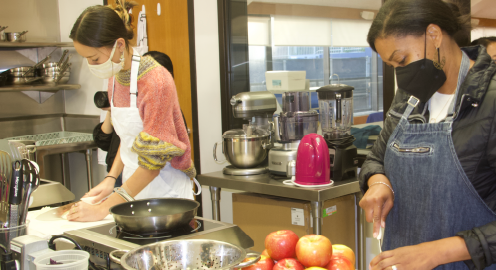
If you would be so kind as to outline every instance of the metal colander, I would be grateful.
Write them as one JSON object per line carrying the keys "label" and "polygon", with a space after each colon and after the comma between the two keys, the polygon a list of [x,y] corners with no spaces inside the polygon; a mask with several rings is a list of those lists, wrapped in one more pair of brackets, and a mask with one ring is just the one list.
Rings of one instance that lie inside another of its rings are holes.
{"label": "metal colander", "polygon": [[[116,250],[110,253],[110,256],[113,261],[121,264],[125,269],[150,270],[209,269],[230,269],[246,267],[255,263],[260,259],[260,255],[255,253],[248,253],[243,249],[235,245],[229,243],[213,240],[189,239],[187,240],[177,240],[165,241],[147,245],[137,248],[126,253],[120,260],[114,256],[115,253],[124,251]],[[255,259],[244,263],[240,263],[247,257],[258,257]]]}

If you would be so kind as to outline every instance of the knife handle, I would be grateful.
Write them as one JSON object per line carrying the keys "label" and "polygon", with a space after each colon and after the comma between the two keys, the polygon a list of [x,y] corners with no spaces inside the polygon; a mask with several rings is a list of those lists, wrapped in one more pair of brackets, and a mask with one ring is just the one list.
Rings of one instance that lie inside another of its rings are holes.
{"label": "knife handle", "polygon": [[10,184],[9,203],[13,205],[18,205],[21,203],[22,199],[22,191],[23,183],[22,168],[20,160],[16,160],[13,164],[12,182]]}

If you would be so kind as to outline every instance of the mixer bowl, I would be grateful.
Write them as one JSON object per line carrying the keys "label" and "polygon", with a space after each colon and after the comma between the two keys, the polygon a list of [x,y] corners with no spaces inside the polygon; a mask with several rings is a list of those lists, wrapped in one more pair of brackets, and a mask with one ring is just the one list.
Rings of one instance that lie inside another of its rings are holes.
{"label": "mixer bowl", "polygon": [[267,156],[269,150],[270,140],[270,135],[229,135],[223,134],[223,152],[227,161],[234,166],[238,168],[252,168],[257,166],[263,162]]}

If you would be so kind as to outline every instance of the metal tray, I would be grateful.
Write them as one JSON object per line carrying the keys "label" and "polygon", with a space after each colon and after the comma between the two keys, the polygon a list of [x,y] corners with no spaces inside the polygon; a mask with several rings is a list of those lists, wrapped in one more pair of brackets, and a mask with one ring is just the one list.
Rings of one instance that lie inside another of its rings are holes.
{"label": "metal tray", "polygon": [[89,133],[84,133],[61,131],[63,132],[58,132],[42,134],[34,135],[27,135],[5,138],[7,140],[32,140],[36,142],[35,146],[44,146],[62,144],[67,144],[71,143],[82,142],[93,141],[93,135]]}

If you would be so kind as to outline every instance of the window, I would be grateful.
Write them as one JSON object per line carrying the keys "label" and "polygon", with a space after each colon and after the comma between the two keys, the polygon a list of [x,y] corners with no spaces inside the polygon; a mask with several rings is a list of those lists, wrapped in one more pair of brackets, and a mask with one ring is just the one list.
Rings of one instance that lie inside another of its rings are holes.
{"label": "window", "polygon": [[[315,90],[322,86],[337,82],[339,77],[340,84],[346,84],[354,87],[354,112],[356,116],[382,111],[383,107],[382,88],[382,62],[380,58],[369,46],[342,46],[338,47],[332,46],[333,39],[338,38],[331,35],[327,37],[309,37],[308,44],[319,43],[328,46],[290,46],[278,45],[285,43],[289,44],[304,43],[299,37],[298,32],[302,35],[307,35],[311,27],[314,36],[320,27],[330,31],[333,27],[332,19],[317,19],[296,18],[284,16],[282,21],[277,26],[277,17],[266,18],[251,15],[248,19],[249,67],[250,91],[265,91],[265,72],[272,70],[305,70],[307,78],[310,82],[310,89]],[[343,36],[339,40],[348,40],[347,42],[363,45],[368,45],[362,41],[357,41],[346,37],[346,31],[335,31],[337,35]],[[334,23],[343,28],[356,25],[357,22],[348,20],[339,20]],[[312,96],[312,107],[318,107],[317,96],[315,92]],[[289,34],[276,36],[271,34],[271,29],[275,29],[280,32],[285,32]],[[358,21],[361,31],[368,30],[368,25]],[[298,30],[298,25],[306,25]]]}

